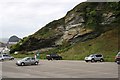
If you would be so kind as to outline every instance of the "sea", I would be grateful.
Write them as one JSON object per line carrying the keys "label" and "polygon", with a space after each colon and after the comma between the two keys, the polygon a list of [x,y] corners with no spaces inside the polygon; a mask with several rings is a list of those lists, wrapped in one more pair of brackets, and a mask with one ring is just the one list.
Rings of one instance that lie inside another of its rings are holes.
{"label": "sea", "polygon": [[0,42],[5,43],[7,43],[9,39],[7,38],[0,38]]}

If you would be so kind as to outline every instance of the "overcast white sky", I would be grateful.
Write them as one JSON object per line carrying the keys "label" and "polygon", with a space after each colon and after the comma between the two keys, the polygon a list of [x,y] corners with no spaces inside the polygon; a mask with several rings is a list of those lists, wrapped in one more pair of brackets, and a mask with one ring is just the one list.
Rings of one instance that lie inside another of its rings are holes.
{"label": "overcast white sky", "polygon": [[21,38],[32,34],[48,23],[52,21],[60,18],[66,15],[66,13],[78,4],[87,0],[0,0],[0,38],[8,38],[13,35],[15,35]]}

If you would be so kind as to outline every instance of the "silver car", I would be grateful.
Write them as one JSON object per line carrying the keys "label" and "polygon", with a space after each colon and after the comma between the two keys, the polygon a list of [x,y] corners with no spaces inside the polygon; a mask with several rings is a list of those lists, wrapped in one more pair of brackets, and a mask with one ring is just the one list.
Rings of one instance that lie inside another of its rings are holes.
{"label": "silver car", "polygon": [[95,62],[99,61],[102,62],[104,61],[103,56],[102,54],[91,54],[90,56],[86,57],[85,56],[85,61],[88,62],[88,61]]}
{"label": "silver car", "polygon": [[7,54],[0,54],[0,61],[9,60],[14,60],[14,57],[11,56]]}
{"label": "silver car", "polygon": [[26,57],[22,59],[17,61],[16,64],[16,65],[20,66],[29,65],[38,65],[39,61],[40,60],[30,57]]}

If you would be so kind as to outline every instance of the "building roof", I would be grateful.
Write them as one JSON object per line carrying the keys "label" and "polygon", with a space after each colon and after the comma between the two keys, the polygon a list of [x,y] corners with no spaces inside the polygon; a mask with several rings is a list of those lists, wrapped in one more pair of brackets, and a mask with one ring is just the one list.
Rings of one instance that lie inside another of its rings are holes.
{"label": "building roof", "polygon": [[20,38],[19,38],[16,36],[12,36],[9,38],[9,42],[19,42]]}

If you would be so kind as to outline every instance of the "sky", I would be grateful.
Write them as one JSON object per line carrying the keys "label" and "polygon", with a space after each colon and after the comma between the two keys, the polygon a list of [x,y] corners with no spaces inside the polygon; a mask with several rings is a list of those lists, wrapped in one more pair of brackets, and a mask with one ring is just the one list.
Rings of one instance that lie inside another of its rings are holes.
{"label": "sky", "polygon": [[78,4],[82,2],[86,1],[88,0],[0,0],[0,38],[8,38],[14,35],[18,36],[20,38],[26,37],[34,33],[39,30],[39,29],[43,27],[50,22],[54,20],[56,20],[65,16],[67,12],[73,8]]}

